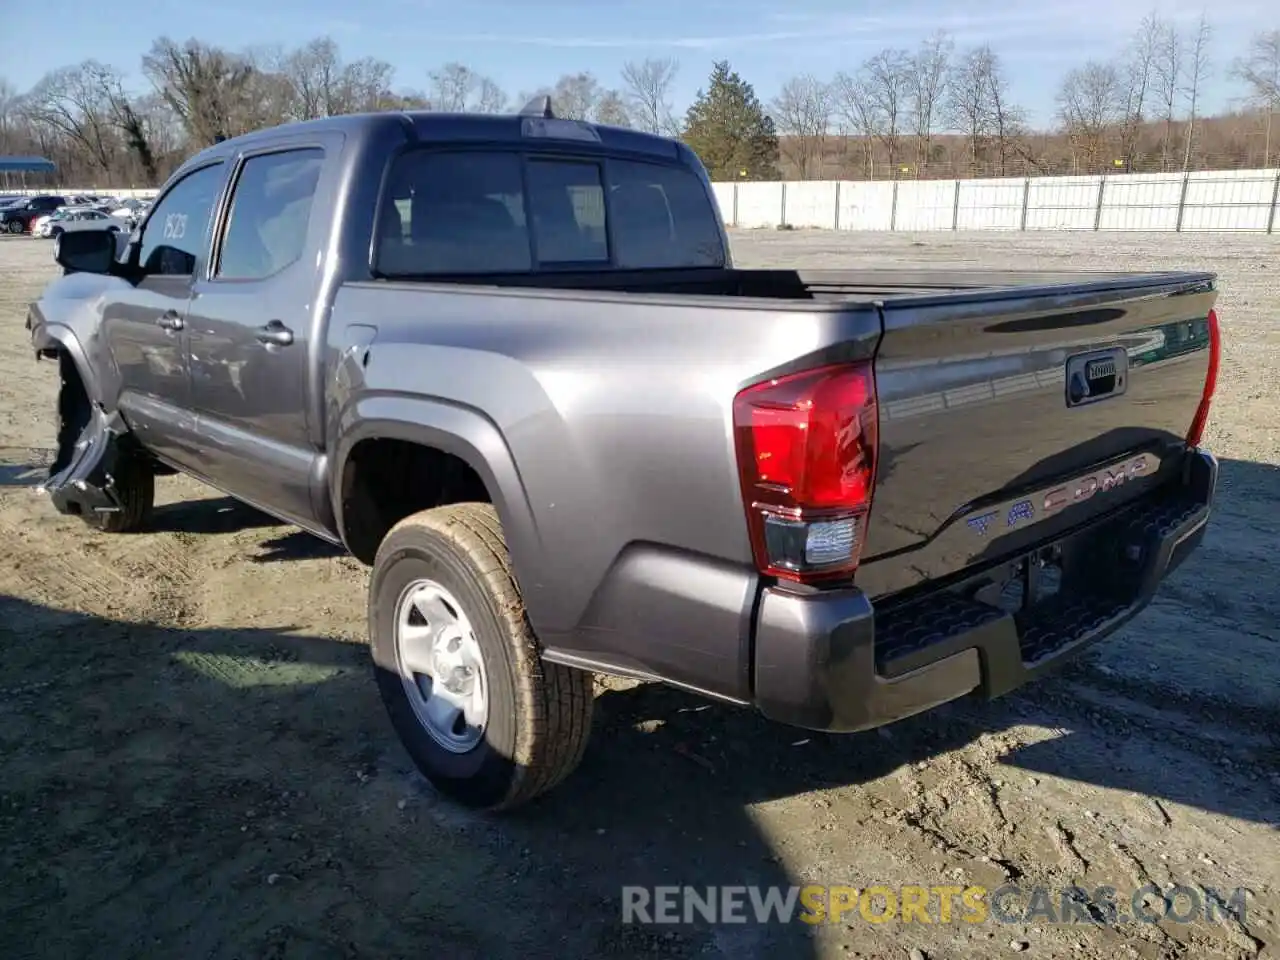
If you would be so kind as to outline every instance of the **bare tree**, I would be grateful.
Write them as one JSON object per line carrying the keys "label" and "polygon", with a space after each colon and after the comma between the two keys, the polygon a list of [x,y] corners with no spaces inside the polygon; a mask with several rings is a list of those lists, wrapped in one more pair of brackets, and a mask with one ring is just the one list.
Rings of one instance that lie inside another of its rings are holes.
{"label": "bare tree", "polygon": [[507,95],[497,83],[488,77],[482,77],[473,102],[473,108],[477,113],[494,114],[506,112],[510,104]]}
{"label": "bare tree", "polygon": [[595,105],[593,112],[593,118],[597,123],[620,127],[631,127],[631,120],[628,108],[623,95],[620,91],[610,89],[603,92]]}
{"label": "bare tree", "polygon": [[143,71],[158,93],[180,119],[194,145],[201,147],[217,142],[219,138],[235,135],[251,128],[245,122],[247,104],[251,102],[254,67],[244,58],[193,39],[180,46],[165,36],[155,42],[143,61]]}
{"label": "bare tree", "polygon": [[780,137],[780,151],[798,172],[800,179],[814,179],[821,176],[824,156],[832,115],[832,96],[830,86],[807,74],[787,80],[772,105],[771,111]]}
{"label": "bare tree", "polygon": [[999,56],[985,46],[979,60],[985,81],[986,99],[986,111],[996,149],[997,166],[996,176],[1006,176],[1009,160],[1017,153],[1026,154],[1021,142],[1025,134],[1025,110],[1012,100],[1009,81]]}
{"label": "bare tree", "polygon": [[881,119],[875,107],[863,75],[851,75],[841,72],[836,77],[831,85],[833,109],[840,121],[844,136],[855,135],[860,142],[862,157],[862,175],[869,179],[875,179],[875,143],[881,129]]}
{"label": "bare tree", "polygon": [[1172,154],[1173,130],[1185,67],[1184,46],[1183,39],[1173,24],[1166,21],[1160,28],[1154,67],[1155,90],[1162,110],[1163,131],[1161,142],[1162,170],[1169,170]]}
{"label": "bare tree", "polygon": [[6,78],[0,78],[0,150],[9,151],[9,146],[17,116],[18,92]]}
{"label": "bare tree", "polygon": [[1118,70],[1113,64],[1091,61],[1084,66],[1071,71],[1064,80],[1057,98],[1059,114],[1077,160],[1083,157],[1086,172],[1097,172],[1101,167],[1101,159],[1109,140],[1123,121],[1125,104],[1123,86]]}
{"label": "bare tree", "polygon": [[877,136],[884,147],[895,179],[899,172],[900,145],[904,125],[907,121],[912,84],[912,59],[905,50],[887,49],[871,57],[862,67],[867,95],[879,119]]}
{"label": "bare tree", "polygon": [[1209,76],[1210,64],[1208,50],[1212,35],[1212,30],[1206,14],[1202,13],[1189,46],[1185,79],[1184,95],[1188,108],[1188,120],[1185,139],[1183,171],[1189,170],[1194,142],[1199,103],[1203,85]]}
{"label": "bare tree", "polygon": [[1160,57],[1164,27],[1156,13],[1152,12],[1145,17],[1131,41],[1122,77],[1125,87],[1125,113],[1121,138],[1122,161],[1126,172],[1132,172],[1140,134],[1154,85],[1158,82],[1157,62]]}
{"label": "bare tree", "polygon": [[333,90],[336,85],[341,67],[336,44],[330,38],[320,38],[289,54],[264,55],[259,58],[275,60],[282,78],[287,86],[289,103],[286,108],[291,119],[304,120],[329,116]]}
{"label": "bare tree", "polygon": [[1247,85],[1249,101],[1264,112],[1265,122],[1263,167],[1270,167],[1273,118],[1280,109],[1280,30],[1258,32],[1251,40],[1247,53],[1233,62],[1232,75]]}
{"label": "bare tree", "polygon": [[979,162],[996,129],[996,109],[992,102],[993,53],[988,46],[969,49],[954,63],[948,79],[946,106],[946,114],[952,127],[963,132],[966,139],[970,176],[977,176]]}
{"label": "bare tree", "polygon": [[26,115],[37,123],[47,126],[79,145],[98,168],[105,173],[111,170],[117,159],[121,143],[117,133],[116,112],[109,93],[120,88],[120,77],[113,69],[90,59],[76,66],[55,70],[40,80],[24,100]]}
{"label": "bare tree", "polygon": [[586,120],[592,117],[603,93],[597,79],[589,71],[561,76],[551,93],[555,111],[558,116],[570,119]]}
{"label": "bare tree", "polygon": [[917,166],[923,176],[931,159],[933,138],[942,110],[954,44],[946,32],[940,31],[921,44],[914,56],[909,100],[911,116],[918,147]]}
{"label": "bare tree", "polygon": [[640,130],[652,133],[673,135],[678,132],[679,122],[674,118],[670,96],[670,90],[679,69],[678,61],[669,59],[647,59],[640,63],[628,62],[624,63],[621,74],[625,92],[624,96],[629,114]]}
{"label": "bare tree", "polygon": [[430,82],[428,96],[433,109],[444,112],[464,112],[497,113],[507,109],[507,96],[494,81],[457,62],[452,62],[429,74]]}

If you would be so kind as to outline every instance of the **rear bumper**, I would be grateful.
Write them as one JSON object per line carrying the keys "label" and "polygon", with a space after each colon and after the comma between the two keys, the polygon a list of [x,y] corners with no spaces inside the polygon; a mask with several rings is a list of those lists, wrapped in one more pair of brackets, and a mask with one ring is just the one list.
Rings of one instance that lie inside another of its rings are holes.
{"label": "rear bumper", "polygon": [[880,726],[972,693],[997,698],[1053,669],[1124,625],[1150,602],[1163,579],[1197,547],[1206,529],[1216,489],[1217,461],[1210,453],[1190,450],[1179,479],[1117,512],[1048,545],[1062,557],[1061,589],[1026,612],[1015,614],[972,596],[997,573],[989,571],[878,611],[858,589],[800,595],[775,586],[764,590],[755,624],[754,703],[770,719],[810,729],[848,732]]}

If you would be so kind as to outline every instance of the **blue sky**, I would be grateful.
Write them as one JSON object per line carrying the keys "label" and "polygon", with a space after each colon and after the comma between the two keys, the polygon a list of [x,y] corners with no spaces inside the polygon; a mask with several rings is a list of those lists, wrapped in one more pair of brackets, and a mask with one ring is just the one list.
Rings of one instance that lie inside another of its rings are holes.
{"label": "blue sky", "polygon": [[[377,56],[396,65],[398,87],[424,88],[431,68],[454,59],[496,79],[511,95],[553,82],[562,73],[590,69],[605,85],[615,85],[622,62],[652,56],[675,56],[682,65],[673,94],[681,110],[705,81],[713,60],[728,59],[766,102],[789,76],[806,72],[827,78],[886,46],[912,47],[937,28],[949,29],[961,45],[988,41],[1006,61],[1016,97],[1038,125],[1051,122],[1054,91],[1063,73],[1078,62],[1116,53],[1145,13],[1153,8],[1190,28],[1207,0],[1154,0],[1126,4],[1111,0],[1023,0],[996,14],[997,4],[935,0],[795,0],[773,3],[750,0],[367,0],[217,0],[211,3],[183,0],[57,0],[57,23],[66,28],[50,32],[50,9],[33,0],[1,0],[6,53],[0,73],[22,90],[52,67],[92,57],[125,69],[140,86],[139,61],[153,36],[192,37],[234,49],[256,44],[297,45],[316,35],[332,34],[347,57]],[[1215,29],[1212,53],[1215,69],[1208,93],[1208,108],[1225,106],[1236,93],[1224,70],[1255,30],[1280,28],[1280,0],[1214,0],[1208,10]],[[49,39],[29,44],[12,39],[27,34]]]}

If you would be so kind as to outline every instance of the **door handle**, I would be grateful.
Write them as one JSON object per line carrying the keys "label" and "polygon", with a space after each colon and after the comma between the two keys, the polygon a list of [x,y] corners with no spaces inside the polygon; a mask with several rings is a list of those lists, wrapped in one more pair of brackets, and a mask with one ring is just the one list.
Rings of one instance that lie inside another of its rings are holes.
{"label": "door handle", "polygon": [[184,326],[184,322],[182,318],[177,312],[170,310],[162,314],[157,322],[161,328],[172,331],[178,331],[182,330]]}
{"label": "door handle", "polygon": [[258,329],[255,335],[258,341],[267,345],[286,346],[292,344],[294,340],[293,332],[276,319]]}

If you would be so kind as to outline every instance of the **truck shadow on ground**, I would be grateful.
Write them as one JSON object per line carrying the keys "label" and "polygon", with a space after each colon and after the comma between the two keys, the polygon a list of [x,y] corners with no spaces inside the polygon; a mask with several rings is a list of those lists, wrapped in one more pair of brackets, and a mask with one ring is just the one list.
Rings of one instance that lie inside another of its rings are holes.
{"label": "truck shadow on ground", "polygon": [[165,532],[203,535],[231,533],[280,525],[280,521],[231,497],[216,496],[204,499],[174,502],[156,506],[143,532],[148,533]]}

